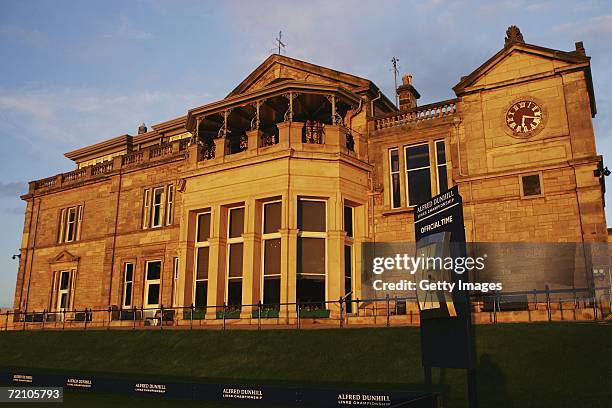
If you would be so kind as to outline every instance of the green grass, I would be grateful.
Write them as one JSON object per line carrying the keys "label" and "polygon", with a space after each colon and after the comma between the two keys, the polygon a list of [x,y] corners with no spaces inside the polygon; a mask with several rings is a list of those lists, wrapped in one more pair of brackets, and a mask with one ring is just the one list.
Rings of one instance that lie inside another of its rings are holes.
{"label": "green grass", "polygon": [[[128,375],[142,374],[162,378],[172,377],[195,378],[210,382],[226,380],[249,383],[325,386],[342,385],[370,388],[416,389],[424,382],[420,359],[419,331],[415,328],[378,328],[368,329],[229,331],[178,331],[14,332],[0,333],[0,366],[109,373]],[[549,323],[545,324],[512,324],[477,326],[478,384],[481,407],[532,407],[536,408],[581,406],[594,408],[607,406],[612,395],[607,380],[612,369],[612,325],[590,323]],[[434,370],[434,383],[443,384],[450,408],[465,407],[465,373],[459,370]],[[144,401],[149,407],[152,401],[148,398]]]}

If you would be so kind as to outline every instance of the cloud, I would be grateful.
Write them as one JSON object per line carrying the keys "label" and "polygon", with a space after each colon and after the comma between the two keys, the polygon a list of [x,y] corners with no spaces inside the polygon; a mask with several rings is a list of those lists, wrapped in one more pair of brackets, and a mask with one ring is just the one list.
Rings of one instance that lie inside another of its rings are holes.
{"label": "cloud", "polygon": [[152,33],[147,31],[136,28],[133,25],[126,15],[122,14],[119,17],[119,21],[117,26],[115,32],[110,34],[105,35],[105,37],[110,38],[119,38],[127,40],[148,40],[154,37]]}
{"label": "cloud", "polygon": [[3,38],[20,42],[25,45],[37,47],[42,47],[47,45],[49,41],[47,35],[44,33],[34,29],[27,29],[23,27],[14,25],[0,25],[0,38]]}
{"label": "cloud", "polygon": [[580,35],[603,35],[612,34],[612,15],[608,14],[609,15],[601,15],[592,17],[586,21],[580,22],[572,22],[559,25],[553,28],[553,32],[569,32]]}
{"label": "cloud", "polygon": [[189,108],[200,105],[211,97],[206,94],[189,91],[155,91],[140,89],[113,91],[106,89],[47,86],[43,84],[32,87],[8,88],[0,88],[0,135],[5,138],[12,138],[36,153],[45,152],[45,156],[54,155],[60,157],[63,152],[126,133],[134,134],[141,121],[153,124],[172,119],[185,114]]}
{"label": "cloud", "polygon": [[0,198],[4,198],[8,197],[13,198],[26,193],[28,188],[26,182],[12,182],[6,183],[0,182]]}

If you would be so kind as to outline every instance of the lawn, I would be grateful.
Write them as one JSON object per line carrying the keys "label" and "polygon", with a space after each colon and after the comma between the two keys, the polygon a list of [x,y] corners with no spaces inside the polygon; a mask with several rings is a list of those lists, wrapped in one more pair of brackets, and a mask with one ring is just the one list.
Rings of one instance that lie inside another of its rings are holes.
{"label": "lawn", "polygon": [[[208,382],[228,380],[247,383],[325,386],[348,385],[359,388],[416,389],[423,383],[418,328],[394,328],[311,330],[217,331],[168,331],[0,332],[0,366],[74,371],[148,375],[161,378],[174,377],[197,379]],[[476,328],[478,359],[478,388],[481,407],[607,407],[612,394],[608,381],[612,366],[612,325],[589,323],[543,323],[539,324],[516,324],[482,325]],[[457,370],[434,370],[434,382],[445,386],[449,408],[465,407],[465,374]],[[92,405],[93,396],[67,394],[66,401],[78,400],[81,405]],[[150,397],[130,399],[130,406],[157,406]],[[130,397],[100,396],[111,401]]]}

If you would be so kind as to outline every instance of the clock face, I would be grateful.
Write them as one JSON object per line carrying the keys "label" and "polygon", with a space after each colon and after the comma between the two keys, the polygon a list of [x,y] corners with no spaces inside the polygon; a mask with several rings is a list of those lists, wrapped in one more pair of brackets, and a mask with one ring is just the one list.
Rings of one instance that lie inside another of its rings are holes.
{"label": "clock face", "polygon": [[534,102],[529,100],[523,100],[515,103],[510,107],[506,114],[506,124],[516,136],[530,136],[540,125],[543,118],[542,110],[540,106]]}

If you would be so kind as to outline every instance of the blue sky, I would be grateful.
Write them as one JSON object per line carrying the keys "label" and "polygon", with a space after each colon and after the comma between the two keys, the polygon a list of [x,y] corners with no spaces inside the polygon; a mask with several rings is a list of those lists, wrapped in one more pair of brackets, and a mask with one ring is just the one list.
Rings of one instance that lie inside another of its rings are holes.
{"label": "blue sky", "polygon": [[[19,250],[25,204],[17,197],[27,190],[27,182],[73,169],[73,165],[62,153],[125,133],[135,134],[139,123],[155,124],[185,114],[189,108],[222,98],[272,52],[277,31],[282,30],[289,56],[369,78],[393,98],[393,78],[390,68],[391,56],[398,56],[401,73],[412,73],[423,104],[453,97],[452,86],[501,48],[507,25],[518,24],[527,42],[563,50],[573,50],[575,41],[583,41],[591,58],[598,112],[595,122],[598,152],[612,158],[612,50],[612,4],[605,1],[511,1],[491,2],[453,1],[289,1],[225,2],[144,0],[124,1],[0,1],[0,135],[5,147],[0,150],[0,306],[12,305],[17,265],[10,257]],[[607,217],[612,221],[612,202],[608,198]]]}

